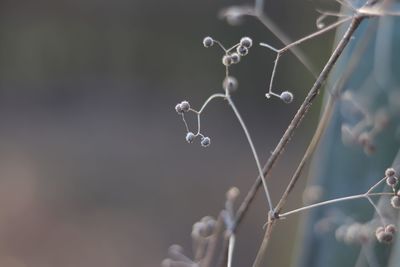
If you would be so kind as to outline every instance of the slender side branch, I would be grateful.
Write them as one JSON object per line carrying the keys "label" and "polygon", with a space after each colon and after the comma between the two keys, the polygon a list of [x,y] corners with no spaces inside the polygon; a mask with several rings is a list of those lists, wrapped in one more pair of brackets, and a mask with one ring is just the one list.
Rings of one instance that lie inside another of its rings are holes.
{"label": "slender side branch", "polygon": [[326,27],[322,29],[304,37],[298,40],[291,43],[279,50],[280,53],[282,53],[292,48],[293,47],[298,45],[304,42],[322,34],[336,28],[337,27],[343,23],[344,23],[352,19],[354,17],[346,17],[346,18],[336,21],[338,22],[333,23]]}
{"label": "slender side branch", "polygon": [[390,195],[394,195],[394,193],[388,193],[382,192],[384,193],[373,193],[367,194],[367,193],[340,198],[338,198],[326,201],[321,202],[306,206],[284,213],[283,213],[278,216],[283,218],[293,214],[307,210],[314,208],[323,206],[340,202],[358,199],[364,198],[369,199],[369,197],[374,196]]}
{"label": "slender side branch", "polygon": [[257,167],[259,174],[260,179],[264,189],[267,199],[270,211],[274,211],[274,208],[268,188],[267,184],[265,180],[257,152],[256,151],[249,132],[240,114],[230,96],[228,94],[227,99],[238,120],[245,134],[252,151]]}

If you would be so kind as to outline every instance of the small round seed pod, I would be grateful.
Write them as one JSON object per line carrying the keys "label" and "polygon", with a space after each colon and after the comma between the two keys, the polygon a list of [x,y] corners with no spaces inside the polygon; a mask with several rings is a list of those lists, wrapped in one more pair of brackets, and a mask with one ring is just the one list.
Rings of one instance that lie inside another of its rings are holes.
{"label": "small round seed pod", "polygon": [[397,232],[397,228],[394,224],[390,224],[385,227],[385,232],[391,233],[394,234]]}
{"label": "small round seed pod", "polygon": [[391,202],[392,207],[399,209],[400,209],[400,196],[396,195],[392,197],[390,202]]}
{"label": "small round seed pod", "polygon": [[211,235],[215,227],[216,223],[215,219],[210,216],[205,216],[200,220],[203,224],[203,233],[205,237],[207,237]]}
{"label": "small round seed pod", "polygon": [[394,168],[388,168],[387,170],[386,168],[385,175],[387,177],[392,177],[396,175],[396,172]]}
{"label": "small round seed pod", "polygon": [[204,47],[208,48],[214,45],[214,40],[209,36],[208,36],[203,39],[203,43]]}
{"label": "small round seed pod", "polygon": [[197,222],[193,224],[192,228],[191,237],[194,239],[198,238],[202,236],[203,236],[204,224],[203,222]]}
{"label": "small round seed pod", "polygon": [[235,201],[238,196],[239,196],[240,192],[238,188],[237,187],[233,187],[229,189],[226,194],[226,199],[229,201]]}
{"label": "small round seed pod", "polygon": [[193,143],[193,142],[195,138],[196,137],[194,133],[190,132],[189,131],[186,135],[186,141],[189,143]]}
{"label": "small round seed pod", "polygon": [[231,92],[235,91],[238,87],[238,82],[236,78],[231,76],[228,76],[224,79],[223,83],[223,87],[225,91]]}
{"label": "small round seed pod", "polygon": [[174,244],[170,246],[168,250],[169,254],[173,254],[171,255],[178,254],[182,254],[184,250],[183,251],[183,247],[177,244]]}
{"label": "small round seed pod", "polygon": [[161,267],[170,267],[174,266],[172,264],[172,260],[167,258],[168,259],[164,259],[161,264]]}
{"label": "small round seed pod", "polygon": [[175,110],[178,114],[182,114],[183,112],[181,104],[180,103],[175,106]]}
{"label": "small round seed pod", "polygon": [[293,98],[293,94],[292,93],[288,91],[285,91],[280,94],[280,99],[284,102],[288,104],[292,102],[294,97]]}
{"label": "small round seed pod", "polygon": [[251,47],[253,43],[251,38],[247,37],[243,37],[242,39],[241,37],[240,44],[240,45],[246,47],[246,48],[250,48]]}
{"label": "small round seed pod", "polygon": [[222,61],[223,65],[228,66],[229,66],[233,63],[232,58],[230,55],[224,55],[222,59]]}
{"label": "small round seed pod", "polygon": [[180,104],[181,108],[183,112],[188,112],[190,109],[190,105],[188,101],[182,101]]}
{"label": "small round seed pod", "polygon": [[240,45],[241,46],[238,46],[236,50],[239,55],[242,56],[246,56],[248,53],[248,48],[244,46]]}
{"label": "small round seed pod", "polygon": [[237,53],[233,53],[230,55],[232,60],[232,64],[236,64],[239,63],[241,58],[239,54]]}
{"label": "small round seed pod", "polygon": [[203,137],[201,140],[201,146],[206,147],[208,147],[210,144],[210,138],[208,137]]}
{"label": "small round seed pod", "polygon": [[391,233],[383,231],[381,231],[376,234],[376,236],[377,240],[381,243],[383,243],[388,244],[392,242],[393,240],[394,235]]}
{"label": "small round seed pod", "polygon": [[398,181],[398,179],[394,176],[389,176],[386,178],[386,182],[388,186],[395,187],[397,185]]}

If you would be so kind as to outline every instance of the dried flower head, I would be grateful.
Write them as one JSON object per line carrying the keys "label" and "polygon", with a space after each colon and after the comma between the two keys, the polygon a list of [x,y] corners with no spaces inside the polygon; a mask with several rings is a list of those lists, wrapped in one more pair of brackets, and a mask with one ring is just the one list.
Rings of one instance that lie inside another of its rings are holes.
{"label": "dried flower head", "polygon": [[196,137],[194,133],[190,132],[189,131],[186,135],[186,141],[189,143],[193,143],[193,142],[195,138]]}
{"label": "dried flower head", "polygon": [[397,232],[397,228],[394,224],[390,224],[385,227],[385,232],[388,232],[394,234]]}
{"label": "dried flower head", "polygon": [[243,37],[242,39],[241,37],[240,44],[240,45],[246,47],[246,48],[250,48],[251,47],[253,43],[251,38],[247,37]]}
{"label": "dried flower head", "polygon": [[224,55],[222,59],[222,61],[223,65],[227,66],[227,67],[231,65],[233,62],[232,57],[229,55]]}
{"label": "dried flower head", "polygon": [[189,102],[185,100],[186,101],[182,101],[180,104],[181,108],[183,112],[188,112],[190,110],[190,106]]}
{"label": "dried flower head", "polygon": [[232,64],[236,64],[239,63],[241,58],[239,54],[237,53],[233,53],[230,55],[232,60]]}
{"label": "dried flower head", "polygon": [[228,201],[232,201],[232,202],[236,200],[236,199],[239,195],[240,192],[238,188],[237,187],[233,187],[229,189],[226,194],[226,198]]}
{"label": "dried flower head", "polygon": [[204,47],[208,48],[214,45],[214,40],[209,36],[208,36],[203,39],[203,43]]}
{"label": "dried flower head", "polygon": [[288,91],[285,91],[280,94],[280,99],[284,102],[288,104],[292,102],[294,97],[293,98],[293,94],[292,93]]}
{"label": "dried flower head", "polygon": [[396,175],[396,172],[394,168],[388,168],[387,170],[386,168],[385,175],[387,177],[392,177]]}
{"label": "dried flower head", "polygon": [[379,230],[381,231],[376,231],[376,237],[379,242],[382,243],[388,244],[392,242],[393,240],[394,234],[390,232],[386,232],[384,229],[383,231]]}
{"label": "dried flower head", "polygon": [[389,176],[386,178],[386,182],[388,186],[395,187],[397,185],[398,181],[397,177],[393,176]]}
{"label": "dried flower head", "polygon": [[201,141],[201,145],[204,147],[208,147],[210,144],[210,138],[208,137],[202,137]]}
{"label": "dried flower head", "polygon": [[392,206],[393,207],[399,209],[400,209],[400,196],[396,195],[392,197],[390,202]]}
{"label": "dried flower head", "polygon": [[183,112],[182,108],[180,103],[179,103],[175,106],[175,110],[178,114],[182,114]]}
{"label": "dried flower head", "polygon": [[248,48],[244,46],[240,45],[241,46],[238,46],[236,50],[239,55],[242,56],[246,56],[248,53]]}

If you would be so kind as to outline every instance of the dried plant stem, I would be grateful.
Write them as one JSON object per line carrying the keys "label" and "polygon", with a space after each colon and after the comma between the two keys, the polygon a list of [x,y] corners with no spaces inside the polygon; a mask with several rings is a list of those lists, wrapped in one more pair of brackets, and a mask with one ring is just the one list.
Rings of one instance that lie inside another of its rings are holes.
{"label": "dried plant stem", "polygon": [[[280,141],[273,152],[264,168],[264,172],[265,176],[268,175],[274,164],[277,160],[287,144],[290,140],[295,130],[310,107],[312,103],[336,62],[346,46],[349,42],[353,34],[365,17],[356,15],[353,18],[348,28],[340,41],[311,89],[293,119]],[[265,236],[253,266],[259,267],[264,256],[270,237],[270,228],[272,228],[271,224],[268,224]]]}

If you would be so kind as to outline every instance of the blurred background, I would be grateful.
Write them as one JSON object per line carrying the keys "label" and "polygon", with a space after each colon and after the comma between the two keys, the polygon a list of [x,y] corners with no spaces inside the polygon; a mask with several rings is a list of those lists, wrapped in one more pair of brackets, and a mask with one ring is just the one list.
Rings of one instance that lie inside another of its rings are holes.
{"label": "blurred background", "polygon": [[[241,128],[225,102],[213,102],[204,114],[202,125],[204,131],[212,140],[212,145],[206,149],[197,144],[186,144],[184,125],[174,109],[176,103],[186,99],[197,109],[211,93],[220,92],[225,70],[221,63],[222,52],[216,48],[204,49],[202,40],[207,34],[230,46],[244,36],[251,36],[255,43],[266,42],[276,47],[283,46],[266,28],[253,18],[246,18],[240,26],[234,27],[218,19],[218,12],[225,6],[253,3],[251,1],[205,0],[200,1],[174,0],[165,1],[137,0],[56,0],[1,0],[0,7],[0,266],[19,267],[159,266],[171,244],[178,243],[190,254],[191,242],[190,235],[192,224],[205,215],[217,216],[224,204],[225,192],[232,186],[237,186],[244,196],[256,177],[257,169]],[[313,77],[295,57],[288,52],[281,60],[275,81],[276,91],[291,90],[295,95],[295,102],[289,106],[276,99],[266,100],[264,96],[275,56],[272,52],[255,45],[241,63],[232,67],[232,73],[239,81],[239,89],[233,96],[253,137],[262,161],[265,162],[313,82]],[[266,0],[266,13],[293,40],[316,30],[317,8],[332,8],[332,1],[316,1]],[[318,119],[319,103],[317,103],[298,131],[273,173],[271,184],[273,199],[277,201],[308,142]],[[238,234],[234,261],[236,266],[250,266],[255,256],[263,234],[262,226],[266,219],[267,211],[264,194],[259,194]],[[269,251],[271,263],[275,266],[288,266],[295,238],[298,218],[294,217],[279,226]],[[300,46],[319,70],[331,52],[334,34],[330,33]],[[296,192],[291,198],[288,208],[300,206],[302,187],[300,183]],[[289,254],[276,257],[284,249]],[[195,125],[194,118],[189,118],[190,124]]]}

